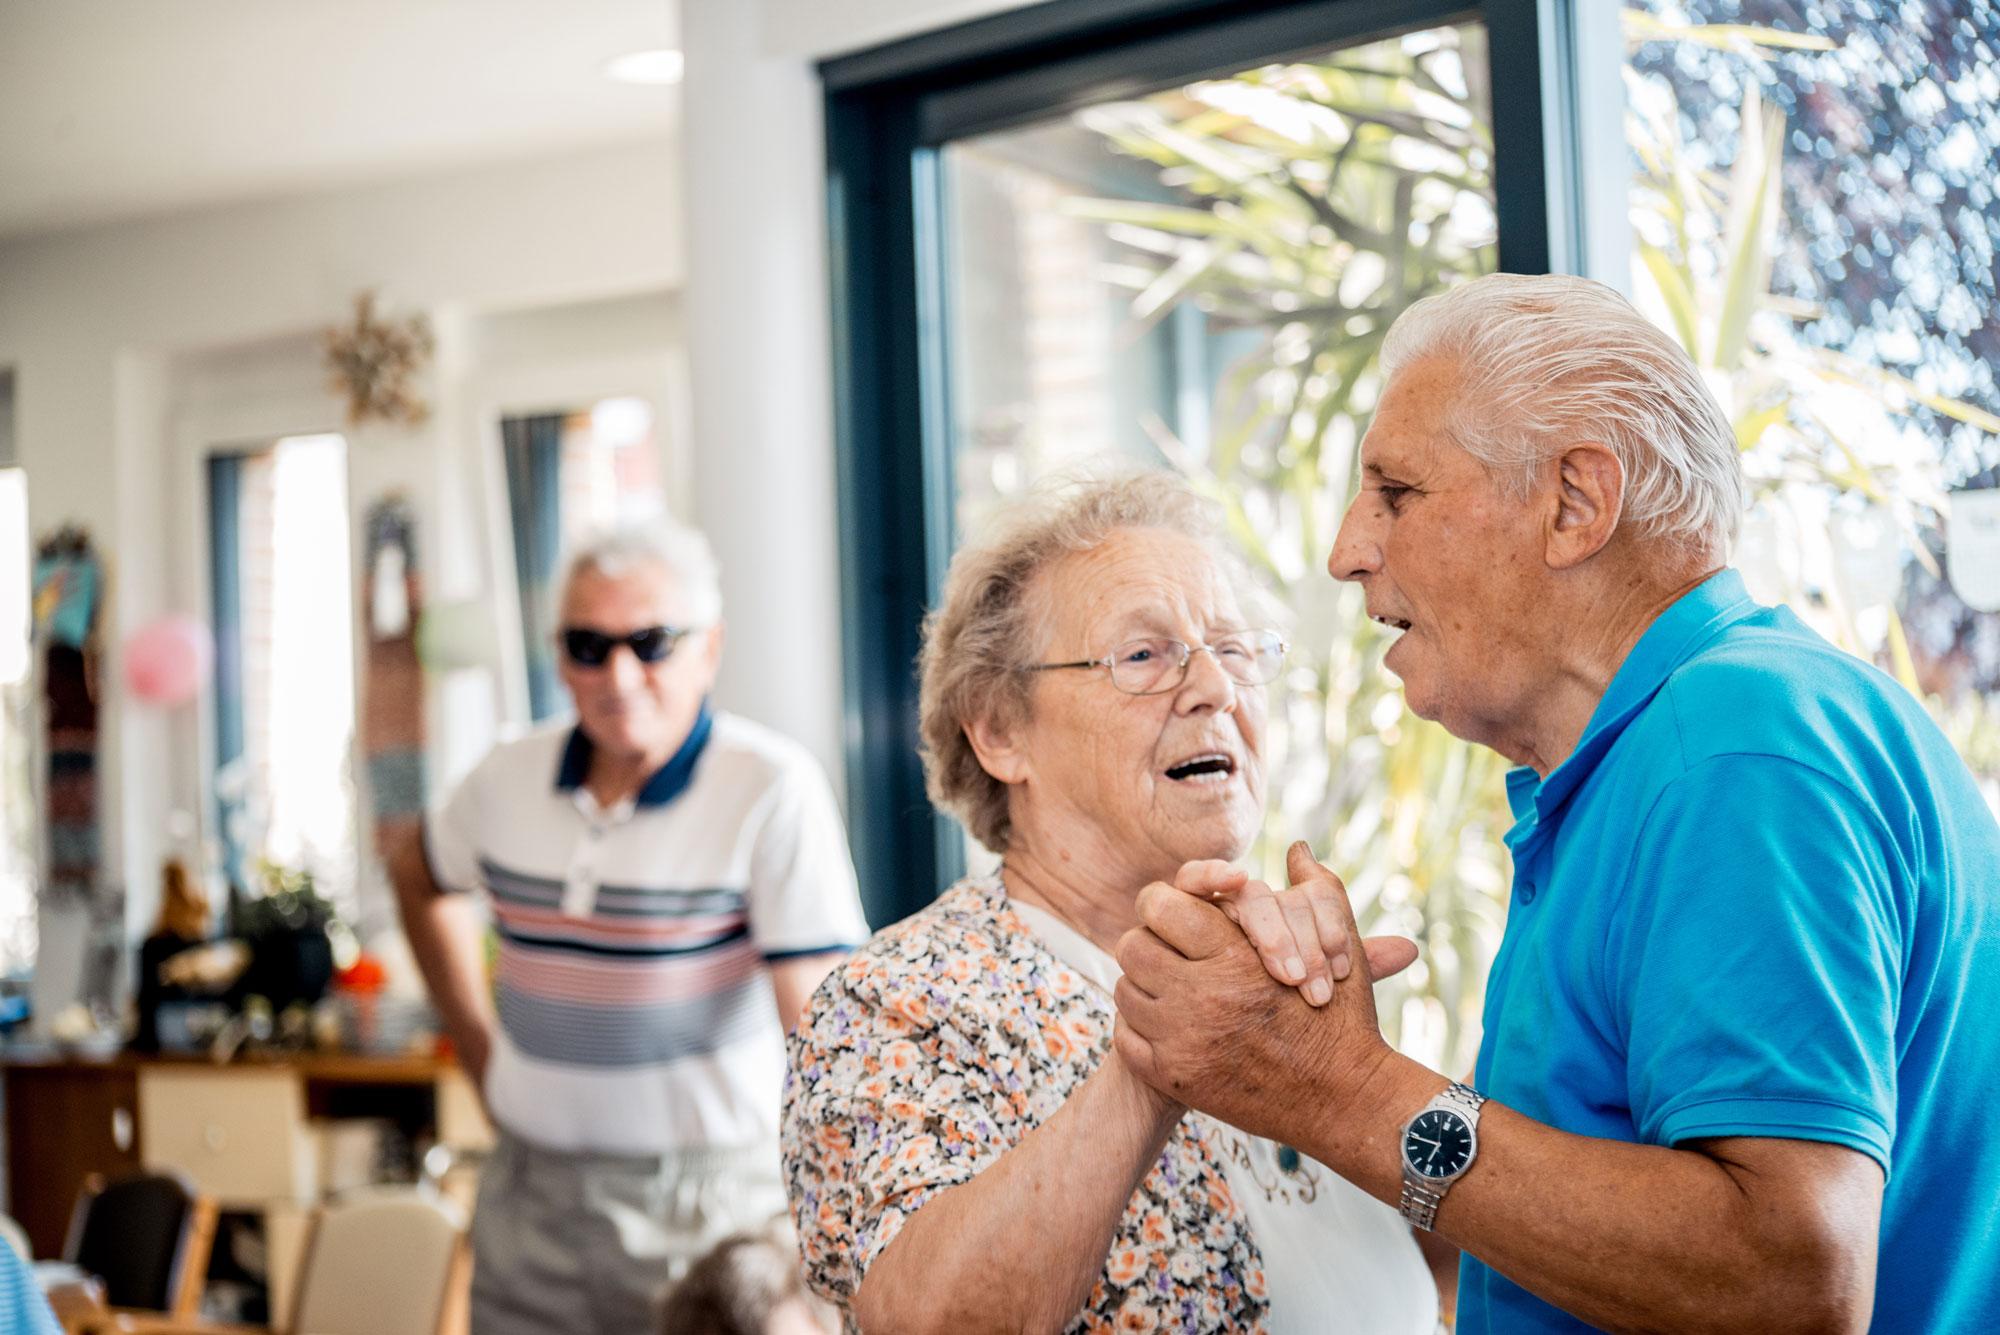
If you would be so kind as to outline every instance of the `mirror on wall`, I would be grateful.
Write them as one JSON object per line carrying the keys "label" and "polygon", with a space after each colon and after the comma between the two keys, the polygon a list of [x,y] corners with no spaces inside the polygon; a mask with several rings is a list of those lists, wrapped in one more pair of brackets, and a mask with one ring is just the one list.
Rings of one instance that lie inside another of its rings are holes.
{"label": "mirror on wall", "polygon": [[568,703],[557,676],[554,655],[563,554],[585,535],[605,528],[657,518],[667,513],[653,405],[642,398],[625,396],[601,399],[587,408],[505,417],[501,431],[531,719],[538,723],[566,712]]}
{"label": "mirror on wall", "polygon": [[[32,769],[34,712],[31,693],[30,556],[27,510],[27,479],[23,469],[6,464],[6,428],[0,425],[0,1028],[26,1016],[25,989],[34,967],[38,947],[35,794]],[[0,424],[10,419],[10,396],[0,392]],[[9,383],[0,372],[0,388]]]}
{"label": "mirror on wall", "polygon": [[284,437],[253,449],[213,454],[209,461],[213,622],[216,645],[214,789],[225,872],[232,885],[245,888],[258,879],[260,862],[310,870],[320,888],[337,904],[351,904],[356,882],[356,814],[352,764],[356,701],[346,441],[337,434]]}

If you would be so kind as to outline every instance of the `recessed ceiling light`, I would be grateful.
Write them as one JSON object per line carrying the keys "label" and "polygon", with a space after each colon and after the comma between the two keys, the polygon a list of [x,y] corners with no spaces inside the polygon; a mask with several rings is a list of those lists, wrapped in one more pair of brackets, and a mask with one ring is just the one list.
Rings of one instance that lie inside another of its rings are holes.
{"label": "recessed ceiling light", "polygon": [[682,51],[670,49],[655,49],[632,52],[612,59],[603,66],[603,76],[615,81],[639,85],[670,85],[680,81],[684,71],[684,59]]}

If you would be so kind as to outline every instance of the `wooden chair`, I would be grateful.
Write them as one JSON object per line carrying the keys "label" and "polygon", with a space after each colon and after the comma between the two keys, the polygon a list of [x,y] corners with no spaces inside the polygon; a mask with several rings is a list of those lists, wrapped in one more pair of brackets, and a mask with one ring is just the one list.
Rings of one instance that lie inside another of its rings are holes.
{"label": "wooden chair", "polygon": [[95,1330],[107,1313],[103,1300],[102,1285],[94,1279],[86,1277],[81,1279],[66,1279],[44,1285],[43,1294],[65,1335],[86,1335]]}
{"label": "wooden chair", "polygon": [[318,1218],[309,1239],[287,1335],[446,1335],[463,1325],[463,1307],[470,1276],[470,1256],[464,1224],[455,1210],[414,1190],[365,1193],[326,1210]]}
{"label": "wooden chair", "polygon": [[[454,1209],[414,1190],[368,1191],[316,1212],[306,1243],[294,1300],[274,1335],[458,1335],[466,1329],[471,1257],[463,1220]],[[122,1311],[89,1328],[89,1335],[264,1335],[263,1328],[213,1325]]]}
{"label": "wooden chair", "polygon": [[162,1314],[179,1321],[197,1317],[216,1226],[217,1204],[178,1173],[144,1173],[109,1181],[95,1173],[86,1179],[74,1210],[63,1258],[102,1282],[106,1305]]}

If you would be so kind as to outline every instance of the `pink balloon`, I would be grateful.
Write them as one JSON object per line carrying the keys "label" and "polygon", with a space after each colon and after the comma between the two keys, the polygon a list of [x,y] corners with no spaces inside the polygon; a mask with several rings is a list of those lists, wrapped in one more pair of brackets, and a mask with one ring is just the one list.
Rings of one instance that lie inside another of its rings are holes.
{"label": "pink balloon", "polygon": [[209,628],[191,617],[171,613],[151,621],[134,633],[126,643],[124,658],[125,680],[134,698],[166,708],[181,705],[193,698],[206,678],[214,651]]}

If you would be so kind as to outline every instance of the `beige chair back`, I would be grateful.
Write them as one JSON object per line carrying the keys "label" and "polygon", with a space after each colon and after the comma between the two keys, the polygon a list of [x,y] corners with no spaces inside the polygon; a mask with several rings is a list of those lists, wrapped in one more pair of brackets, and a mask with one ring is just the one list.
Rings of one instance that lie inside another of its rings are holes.
{"label": "beige chair back", "polygon": [[300,1274],[298,1294],[289,1326],[290,1335],[434,1335],[454,1324],[453,1308],[465,1281],[467,1261],[464,1223],[453,1209],[414,1191],[383,1191],[358,1195],[325,1209],[314,1226]]}

